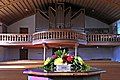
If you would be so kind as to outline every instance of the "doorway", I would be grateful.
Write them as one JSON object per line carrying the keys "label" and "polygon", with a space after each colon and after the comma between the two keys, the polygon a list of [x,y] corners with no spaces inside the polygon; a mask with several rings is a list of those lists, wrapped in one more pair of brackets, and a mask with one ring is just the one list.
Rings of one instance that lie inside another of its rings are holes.
{"label": "doorway", "polygon": [[27,60],[28,58],[28,49],[19,49],[20,56],[20,60]]}
{"label": "doorway", "polygon": [[[26,49],[22,48],[24,49],[19,49],[19,54],[20,60],[27,60],[28,58],[28,49]],[[28,34],[28,28],[20,28],[20,29],[19,33],[22,34]]]}

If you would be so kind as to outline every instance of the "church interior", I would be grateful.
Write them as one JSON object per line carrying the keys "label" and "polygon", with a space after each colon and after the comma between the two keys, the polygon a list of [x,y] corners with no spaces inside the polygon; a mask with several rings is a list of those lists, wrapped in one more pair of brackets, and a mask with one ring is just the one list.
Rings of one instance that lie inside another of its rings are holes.
{"label": "church interior", "polygon": [[39,67],[43,65],[45,59],[53,54],[54,50],[55,49],[62,48],[66,49],[67,47],[68,52],[72,54],[79,55],[85,62],[91,66],[101,68],[105,70],[106,72],[101,75],[101,80],[119,80],[120,76],[120,20],[120,0],[0,0],[0,73],[0,80],[27,80],[27,75],[23,74],[24,69],[29,69]]}

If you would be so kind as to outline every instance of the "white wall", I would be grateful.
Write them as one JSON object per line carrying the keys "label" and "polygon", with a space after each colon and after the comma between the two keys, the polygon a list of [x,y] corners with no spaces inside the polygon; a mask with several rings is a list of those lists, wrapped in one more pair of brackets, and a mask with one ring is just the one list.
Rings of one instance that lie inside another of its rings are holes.
{"label": "white wall", "polygon": [[0,47],[0,61],[3,61],[4,59],[4,48],[2,47]]}
{"label": "white wall", "polygon": [[[43,49],[29,49],[28,58],[31,59],[42,59],[43,61]],[[49,57],[51,54],[51,49],[46,49],[46,57]]]}
{"label": "white wall", "polygon": [[[78,51],[78,55],[80,55],[84,60],[97,59],[112,59],[113,57],[113,53],[112,48],[79,48]],[[29,49],[29,59],[43,59],[43,49]],[[46,49],[46,57],[50,57],[52,54],[52,49]],[[74,49],[70,49],[69,52],[70,54],[74,54]]]}
{"label": "white wall", "polygon": [[114,53],[113,57],[114,62],[115,61],[119,61],[120,63],[120,46],[114,48],[114,52],[113,55]]}
{"label": "white wall", "polygon": [[[97,59],[113,59],[114,58],[113,53],[113,49],[111,48],[79,48],[78,51],[78,55],[82,57],[84,60]],[[28,59],[38,59],[36,60],[40,59],[39,60],[43,59],[43,49],[37,49],[39,48],[35,49],[28,49]],[[19,59],[19,49],[10,48],[6,51],[8,51],[6,57],[5,55],[6,60],[10,60]],[[52,54],[52,49],[46,49],[46,57],[50,57]],[[74,49],[70,49],[69,52],[70,54],[74,54]],[[120,54],[119,55],[120,57]]]}
{"label": "white wall", "polygon": [[43,59],[43,50],[41,49],[29,49],[28,52],[28,58],[31,59]]}
{"label": "white wall", "polygon": [[[6,50],[3,49],[5,48],[0,48],[0,61],[4,60],[8,61],[6,60],[16,60],[20,58],[19,52],[19,48],[6,48]],[[35,49],[28,49],[28,59],[40,59],[38,60],[43,59],[43,49],[37,49],[39,48]],[[46,57],[49,57],[51,54],[51,49],[47,49],[46,52]],[[4,51],[3,52],[3,50],[4,50]]]}
{"label": "white wall", "polygon": [[35,15],[32,15],[32,16],[25,18],[19,21],[12,24],[13,25],[8,26],[8,33],[19,33],[19,29],[20,27],[27,28],[28,28],[28,33],[31,34],[35,32]]}
{"label": "white wall", "polygon": [[107,24],[100,21],[94,18],[88,17],[90,16],[85,16],[85,27],[88,28],[109,28],[109,24],[108,26]]}
{"label": "white wall", "polygon": [[40,12],[37,12],[35,16],[35,26],[37,33],[39,31],[43,31],[48,30],[49,26],[49,20],[48,20],[41,15]]}
{"label": "white wall", "polygon": [[79,55],[85,60],[96,59],[112,59],[113,55],[113,53],[112,48],[79,48],[78,51]]}
{"label": "white wall", "polygon": [[14,60],[19,59],[19,49],[17,48],[7,48],[4,54],[4,60]]}
{"label": "white wall", "polygon": [[[13,25],[8,26],[8,33],[19,33],[19,28],[21,27],[25,27],[29,28],[29,32],[30,34],[35,32],[35,15],[32,15],[32,16],[25,18],[19,21],[12,24]],[[86,23],[85,27],[88,28],[109,28],[109,25],[106,24],[96,19],[92,18],[88,16],[85,16],[85,23]]]}

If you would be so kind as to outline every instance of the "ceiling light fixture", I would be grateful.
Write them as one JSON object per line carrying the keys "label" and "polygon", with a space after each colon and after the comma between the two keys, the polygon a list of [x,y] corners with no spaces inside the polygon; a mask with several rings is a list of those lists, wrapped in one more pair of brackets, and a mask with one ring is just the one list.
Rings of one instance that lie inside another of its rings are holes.
{"label": "ceiling light fixture", "polygon": [[26,7],[25,11],[29,11]]}
{"label": "ceiling light fixture", "polygon": [[94,8],[93,10],[92,8],[92,12],[95,12]]}

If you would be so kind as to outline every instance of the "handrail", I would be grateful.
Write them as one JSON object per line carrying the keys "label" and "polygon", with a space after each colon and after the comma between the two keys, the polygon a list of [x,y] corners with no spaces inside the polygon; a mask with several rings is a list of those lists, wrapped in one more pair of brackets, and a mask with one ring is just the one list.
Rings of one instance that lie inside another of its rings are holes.
{"label": "handrail", "polygon": [[32,35],[28,34],[0,34],[0,41],[5,42],[31,42],[32,40]]}
{"label": "handrail", "polygon": [[57,30],[59,29],[55,30],[57,29],[53,30],[45,31],[38,32],[33,34],[33,43],[35,43],[39,41],[46,40],[69,40],[70,41],[71,40],[80,42],[78,41],[86,41],[86,34],[77,32],[77,31],[72,30],[68,29],[60,30],[62,29]]}
{"label": "handrail", "polygon": [[102,42],[100,43],[105,42],[120,42],[120,34],[87,34],[86,38],[87,36],[87,41],[90,42]]}
{"label": "handrail", "polygon": [[118,45],[119,42],[120,44],[120,34],[87,34],[87,35],[83,33],[78,32],[73,30],[69,30],[65,29],[67,30],[52,30],[37,32],[32,35],[30,34],[0,34],[0,43],[1,43],[0,45],[2,45],[2,43],[16,42],[14,44],[21,42],[23,42],[23,46],[24,44],[24,43],[28,42],[31,43],[32,46],[32,42],[34,44],[39,44],[43,41],[45,40],[48,41],[55,41],[55,39],[57,43],[57,41],[61,41],[61,42],[66,40],[67,42],[72,41],[80,43],[78,42],[82,41],[80,42],[85,41],[87,41],[89,43],[95,43],[93,44],[102,43],[113,43],[111,44],[118,43],[114,45]]}

